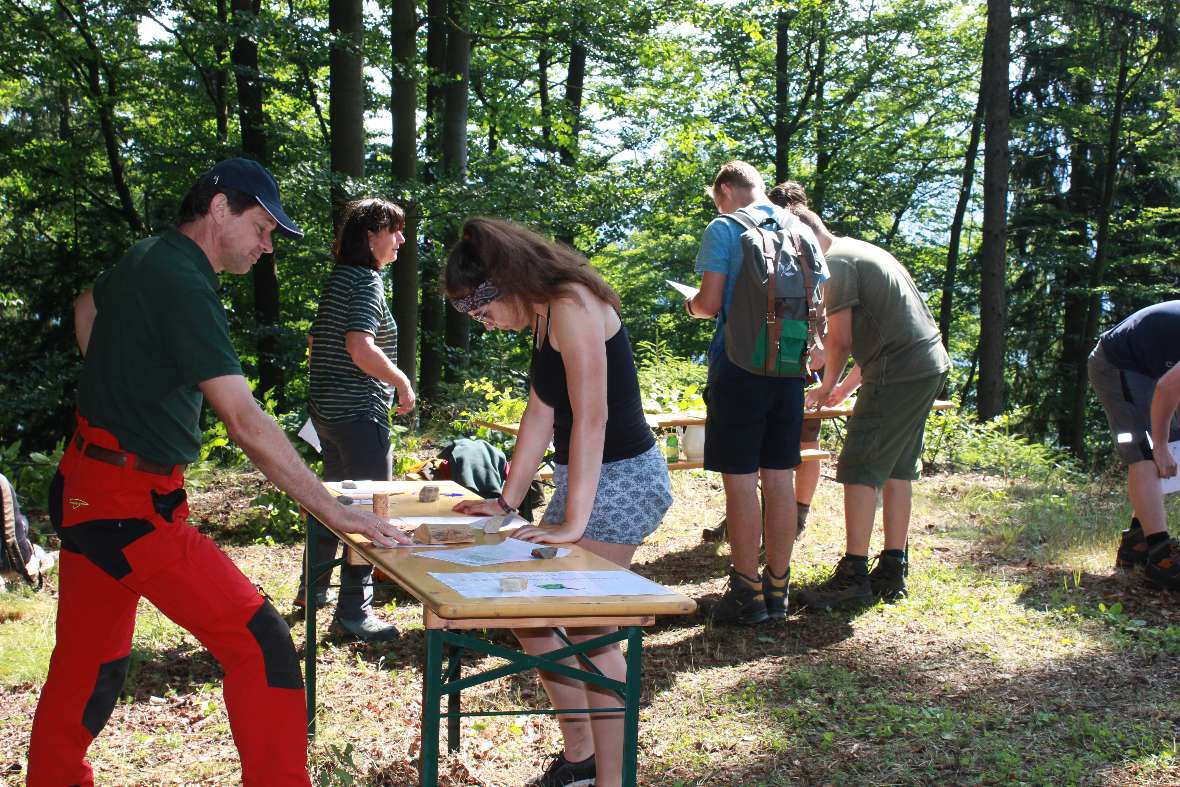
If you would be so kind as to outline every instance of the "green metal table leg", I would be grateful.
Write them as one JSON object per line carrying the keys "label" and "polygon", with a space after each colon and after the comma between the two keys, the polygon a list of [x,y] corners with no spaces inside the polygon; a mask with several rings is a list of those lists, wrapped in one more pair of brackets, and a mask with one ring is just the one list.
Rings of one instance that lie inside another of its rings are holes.
{"label": "green metal table leg", "polygon": [[[461,712],[460,701],[460,691],[448,692],[447,737],[447,748],[449,753],[457,752],[460,747],[460,716]],[[449,643],[444,649],[449,657],[446,671],[445,682],[448,683],[459,680],[461,676],[461,664],[463,648]]]}
{"label": "green metal table leg", "polygon": [[442,631],[435,629],[427,629],[425,633],[426,646],[425,667],[423,678],[423,693],[420,758],[420,787],[437,787],[438,776],[440,706],[442,686]]}
{"label": "green metal table leg", "polygon": [[316,625],[317,595],[313,583],[316,568],[315,557],[317,539],[314,535],[312,522],[310,516],[305,520],[305,567],[304,572],[305,628],[305,673],[307,716],[307,726],[309,743],[315,740],[316,729],[316,662],[317,648]]}
{"label": "green metal table leg", "polygon": [[637,778],[637,765],[639,718],[642,669],[642,629],[635,627],[627,627],[626,681],[622,770],[621,779],[624,787],[635,787]]}

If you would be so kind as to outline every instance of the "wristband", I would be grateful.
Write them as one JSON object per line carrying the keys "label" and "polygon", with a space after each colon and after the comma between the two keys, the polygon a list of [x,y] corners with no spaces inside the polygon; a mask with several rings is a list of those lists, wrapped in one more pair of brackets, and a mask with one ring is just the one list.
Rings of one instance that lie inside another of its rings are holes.
{"label": "wristband", "polygon": [[513,514],[518,513],[518,509],[509,505],[502,495],[499,495],[496,499],[496,501],[505,514]]}
{"label": "wristband", "polygon": [[693,298],[686,298],[684,302],[685,309],[687,314],[691,317],[695,317],[695,314],[693,312],[691,302]]}

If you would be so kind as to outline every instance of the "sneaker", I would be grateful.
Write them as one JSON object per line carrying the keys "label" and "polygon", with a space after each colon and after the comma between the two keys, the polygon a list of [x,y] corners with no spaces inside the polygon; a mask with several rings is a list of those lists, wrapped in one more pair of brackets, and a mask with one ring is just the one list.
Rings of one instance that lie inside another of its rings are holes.
{"label": "sneaker", "polygon": [[869,581],[867,566],[862,561],[851,561],[845,556],[839,562],[830,578],[816,587],[799,591],[797,598],[798,602],[808,608],[819,610],[831,609],[837,607],[869,603],[874,600],[873,591]]}
{"label": "sneaker", "polygon": [[385,622],[373,615],[357,620],[352,620],[338,617],[334,619],[332,626],[333,633],[369,643],[380,642],[386,642],[397,638],[400,634],[394,625]]}
{"label": "sneaker", "polygon": [[881,553],[877,557],[875,566],[868,576],[872,593],[886,602],[891,602],[904,598],[907,594],[905,578],[908,574],[908,564],[904,558],[900,559]]}
{"label": "sneaker", "polygon": [[769,618],[766,600],[760,580],[753,584],[731,567],[729,571],[729,580],[727,589],[721,598],[704,610],[711,623],[717,625],[754,625],[766,622]]}
{"label": "sneaker", "polygon": [[[327,605],[335,601],[338,594],[334,588],[325,588],[316,591],[316,603],[317,609],[322,609]],[[305,614],[306,603],[304,590],[301,588],[298,593],[292,604],[292,616],[297,619],[302,619]]]}
{"label": "sneaker", "polygon": [[1120,543],[1116,555],[1116,568],[1127,570],[1145,566],[1148,558],[1148,546],[1140,523],[1137,518],[1133,518],[1131,525],[1128,529],[1122,531]]}
{"label": "sneaker", "polygon": [[594,755],[580,762],[571,762],[566,759],[563,752],[559,752],[548,757],[546,767],[543,773],[527,783],[525,787],[590,787],[596,784],[596,771]]}
{"label": "sneaker", "polygon": [[1145,576],[1150,582],[1167,590],[1180,591],[1180,549],[1176,539],[1170,539],[1150,549],[1144,564]]}
{"label": "sneaker", "polygon": [[768,565],[762,573],[762,588],[765,599],[765,604],[769,621],[779,621],[784,620],[787,614],[790,571],[789,566],[783,577],[774,579],[781,579],[783,584],[777,588],[772,580],[772,576]]}

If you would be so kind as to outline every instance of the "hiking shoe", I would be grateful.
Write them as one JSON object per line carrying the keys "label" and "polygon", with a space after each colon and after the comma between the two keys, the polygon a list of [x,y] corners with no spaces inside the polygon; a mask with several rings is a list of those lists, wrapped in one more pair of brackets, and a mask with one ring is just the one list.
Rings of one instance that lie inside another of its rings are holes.
{"label": "hiking shoe", "polygon": [[811,609],[824,610],[838,607],[869,603],[875,599],[870,583],[866,564],[861,561],[854,561],[844,557],[839,562],[830,578],[814,588],[799,591],[797,598],[799,603]]}
{"label": "hiking shoe", "polygon": [[761,578],[762,587],[768,619],[774,621],[784,620],[787,612],[790,571],[789,566],[783,577],[774,577],[768,566],[764,568]]}
{"label": "hiking shoe", "polygon": [[868,576],[872,593],[886,602],[891,602],[904,598],[907,594],[905,578],[908,573],[908,564],[904,558],[900,559],[883,553],[877,556],[876,564]]}
{"label": "hiking shoe", "polygon": [[1122,531],[1121,538],[1116,557],[1116,568],[1127,570],[1145,566],[1148,558],[1148,546],[1140,523],[1137,518],[1133,518],[1130,528]]}
{"label": "hiking shoe", "polygon": [[761,581],[750,581],[731,567],[729,571],[729,579],[728,586],[723,596],[703,611],[713,625],[755,625],[769,620],[766,600],[762,588]]}
{"label": "hiking shoe", "polygon": [[[337,599],[337,591],[331,587],[317,590],[316,597],[316,603],[317,609],[322,609],[327,605],[333,602]],[[296,619],[302,619],[305,615],[306,603],[304,590],[300,589],[292,604],[292,616]]]}
{"label": "hiking shoe", "polygon": [[398,638],[399,633],[396,627],[381,620],[372,614],[359,620],[352,620],[338,617],[334,619],[332,626],[333,633],[368,643],[385,642]]}
{"label": "hiking shoe", "polygon": [[571,762],[565,758],[564,752],[559,752],[548,757],[546,767],[543,773],[527,783],[525,787],[590,787],[596,784],[596,770],[594,754],[580,762]]}
{"label": "hiking shoe", "polygon": [[1144,573],[1147,580],[1167,590],[1180,591],[1180,550],[1176,539],[1171,539],[1157,545],[1149,551],[1144,565]]}

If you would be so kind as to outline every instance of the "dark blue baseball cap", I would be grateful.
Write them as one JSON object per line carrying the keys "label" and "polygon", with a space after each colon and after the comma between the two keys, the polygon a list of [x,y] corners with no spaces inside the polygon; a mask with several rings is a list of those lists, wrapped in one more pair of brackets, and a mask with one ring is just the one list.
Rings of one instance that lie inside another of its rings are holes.
{"label": "dark blue baseball cap", "polygon": [[281,206],[278,186],[276,180],[267,169],[255,161],[243,158],[233,158],[217,163],[201,177],[202,181],[208,177],[217,186],[234,189],[253,196],[277,223],[277,230],[285,236],[298,239],[303,237],[304,233],[286,213]]}

